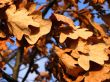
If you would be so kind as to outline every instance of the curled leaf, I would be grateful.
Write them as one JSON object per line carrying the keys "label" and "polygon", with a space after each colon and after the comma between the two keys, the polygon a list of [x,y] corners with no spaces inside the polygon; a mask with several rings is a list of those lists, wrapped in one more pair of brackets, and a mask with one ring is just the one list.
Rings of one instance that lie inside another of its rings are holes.
{"label": "curled leaf", "polygon": [[52,20],[56,20],[60,22],[62,22],[69,25],[71,28],[76,30],[75,26],[74,25],[73,20],[68,17],[67,17],[63,15],[57,14],[53,14],[51,18]]}
{"label": "curled leaf", "polygon": [[74,64],[77,64],[77,60],[76,62],[72,57],[67,54],[61,49],[59,47],[55,46],[55,51],[58,56],[65,65],[67,68],[73,69],[75,66]]}
{"label": "curled leaf", "polygon": [[48,20],[46,20],[42,19],[42,15],[40,14],[33,15],[29,15],[30,12],[25,9],[26,8],[18,9],[16,11],[16,7],[15,5],[11,5],[10,8],[9,7],[6,11],[6,13],[8,20],[7,18],[7,22],[9,29],[10,33],[11,33],[19,40],[21,40],[23,36],[24,35],[26,39],[29,44],[35,44],[39,38],[40,37],[48,33],[49,33],[50,29],[51,29],[51,25],[52,25],[50,21]]}
{"label": "curled leaf", "polygon": [[30,25],[37,28],[40,26],[38,23],[33,20],[32,16],[30,16],[28,15],[28,11],[26,9],[16,10],[16,6],[15,5],[11,5],[11,7],[6,10],[6,12],[8,19],[7,20],[10,32],[14,34],[18,40],[21,40],[24,34],[29,35],[29,34],[31,30],[29,29],[29,25]]}

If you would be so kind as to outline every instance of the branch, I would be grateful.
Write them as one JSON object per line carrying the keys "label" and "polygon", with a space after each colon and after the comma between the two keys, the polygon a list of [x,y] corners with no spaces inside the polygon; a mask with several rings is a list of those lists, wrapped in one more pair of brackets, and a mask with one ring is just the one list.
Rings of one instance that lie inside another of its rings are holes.
{"label": "branch", "polygon": [[11,55],[11,56],[5,59],[5,63],[7,63],[11,61],[17,54],[17,53],[20,48],[15,49],[10,55]]}
{"label": "branch", "polygon": [[22,62],[24,52],[24,48],[25,44],[24,37],[22,40],[21,46],[22,45],[18,51],[16,55],[16,61],[15,65],[13,69],[13,78],[17,80],[19,74],[20,66]]}
{"label": "branch", "polygon": [[24,77],[22,81],[22,82],[26,82],[25,81],[29,74],[31,70],[32,65],[33,67],[34,61],[35,56],[36,58],[37,51],[38,51],[36,47],[34,47],[33,50],[33,52],[30,58],[29,68],[28,69],[25,76]]}
{"label": "branch", "polygon": [[16,61],[15,65],[13,69],[13,73],[12,77],[17,80],[18,76],[19,69],[20,65],[20,57],[21,59],[20,55],[20,51],[18,51],[16,55]]}
{"label": "branch", "polygon": [[56,4],[57,0],[53,0],[51,1],[50,2],[46,8],[44,9],[42,13],[42,14],[44,18],[50,8],[54,5],[55,2]]}
{"label": "branch", "polygon": [[14,79],[7,74],[0,68],[0,73],[1,73],[3,78],[7,80],[9,82],[16,82],[18,81]]}
{"label": "branch", "polygon": [[[5,63],[6,63],[6,59],[0,54],[0,56]],[[7,64],[10,68],[13,68],[9,63],[8,61]]]}

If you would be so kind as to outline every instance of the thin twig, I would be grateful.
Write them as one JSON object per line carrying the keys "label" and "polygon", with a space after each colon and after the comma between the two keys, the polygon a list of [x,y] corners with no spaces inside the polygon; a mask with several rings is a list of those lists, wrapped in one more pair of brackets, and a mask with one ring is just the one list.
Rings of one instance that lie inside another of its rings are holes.
{"label": "thin twig", "polygon": [[21,43],[22,47],[21,45],[20,50],[18,50],[16,57],[16,61],[15,65],[13,69],[13,78],[17,80],[18,78],[20,67],[22,62],[24,51],[25,41],[24,40],[26,39],[23,38]]}
{"label": "thin twig", "polygon": [[8,54],[12,56],[10,57],[9,57],[5,59],[5,63],[7,63],[11,61],[17,54],[17,53],[20,48],[15,49],[11,54]]}
{"label": "thin twig", "polygon": [[35,56],[36,58],[37,52],[38,51],[36,47],[34,48],[33,49],[33,54],[31,54],[30,60],[31,60],[29,64],[29,67],[22,81],[22,82],[26,82],[25,81],[29,74],[31,70],[32,65],[33,67],[34,61]]}
{"label": "thin twig", "polygon": [[26,69],[27,67],[26,65],[25,67],[19,70],[20,71],[22,71]]}
{"label": "thin twig", "polygon": [[56,4],[57,0],[54,0],[50,1],[50,2],[46,8],[44,9],[42,13],[43,17],[45,17],[45,16],[49,10],[54,4],[55,2]]}
{"label": "thin twig", "polygon": [[[1,61],[7,63],[5,62],[6,60],[0,53],[0,58],[1,56],[3,61]],[[7,64],[10,68],[13,68],[9,63],[8,61]]]}
{"label": "thin twig", "polygon": [[7,74],[0,68],[0,73],[1,73],[3,78],[7,80],[9,82],[17,82],[17,80],[15,80],[15,79],[11,77]]}
{"label": "thin twig", "polygon": [[48,56],[45,56],[41,57],[35,60],[35,62],[40,60],[44,58],[48,58]]}
{"label": "thin twig", "polygon": [[16,61],[15,65],[13,69],[13,73],[12,77],[17,80],[18,76],[19,69],[20,65],[20,57],[21,59],[20,55],[20,51],[18,51],[18,53],[16,55]]}

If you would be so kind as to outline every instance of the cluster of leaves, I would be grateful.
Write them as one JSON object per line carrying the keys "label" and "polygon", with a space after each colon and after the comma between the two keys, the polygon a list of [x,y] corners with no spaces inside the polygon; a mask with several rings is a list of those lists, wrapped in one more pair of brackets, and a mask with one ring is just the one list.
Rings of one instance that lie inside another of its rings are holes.
{"label": "cluster of leaves", "polygon": [[[110,81],[110,38],[109,34],[110,20],[107,18],[110,18],[110,14],[107,14],[105,9],[104,8],[105,2],[107,5],[105,6],[109,9],[110,5],[110,1],[108,0],[84,0],[84,2],[80,2],[79,0],[47,0],[47,2],[51,2],[49,4],[41,6],[36,11],[36,4],[31,0],[0,0],[0,45],[1,43],[0,50],[0,67],[2,70],[5,66],[5,64],[9,64],[10,60],[14,59],[16,55],[15,64],[13,68],[12,66],[13,71],[13,75],[12,76],[14,80],[17,80],[19,71],[22,64],[25,65],[29,64],[29,68],[25,76],[22,81],[23,82],[25,81],[27,77],[30,72],[36,72],[38,75],[35,80],[45,82],[49,81],[50,77],[53,75],[58,81],[63,82],[106,82]],[[38,65],[34,63],[36,62],[33,60],[39,60],[37,57],[38,54],[41,58],[44,57],[48,58],[48,62],[45,64],[46,72],[41,72],[40,74],[38,70],[37,71]],[[42,17],[48,11],[50,7],[53,9],[54,13],[49,17],[51,18],[47,20]],[[105,23],[106,24],[99,24],[94,21],[95,17],[94,10],[95,10],[98,17],[102,19]],[[8,46],[7,48],[6,42],[10,42],[13,46],[14,45],[18,46],[17,52],[16,50],[10,50]],[[88,6],[82,9],[79,9],[79,3],[88,4]],[[9,78],[5,78],[6,74],[5,75],[1,69],[1,77],[3,77],[7,80],[9,80]],[[52,47],[50,51],[48,51],[47,44],[50,44]],[[75,21],[79,21],[79,25],[77,27],[74,23]],[[10,36],[11,37],[16,37],[16,41],[11,40]],[[43,9],[45,9],[44,10],[43,14],[39,11]],[[63,15],[66,13],[68,17]]]}

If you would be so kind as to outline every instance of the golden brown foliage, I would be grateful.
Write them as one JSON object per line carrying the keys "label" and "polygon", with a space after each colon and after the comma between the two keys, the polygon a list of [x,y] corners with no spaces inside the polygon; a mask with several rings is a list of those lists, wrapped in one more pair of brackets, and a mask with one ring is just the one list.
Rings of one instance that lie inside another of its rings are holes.
{"label": "golden brown foliage", "polygon": [[[109,31],[110,23],[110,14],[107,14],[105,8],[104,9],[104,4],[108,4],[108,10],[110,5],[110,1],[108,0],[84,0],[84,2],[80,2],[79,0],[56,0],[56,2],[50,2],[50,6],[46,5],[40,6],[37,10],[36,7],[36,3],[35,3],[30,0],[0,0],[0,69],[3,69],[6,64],[9,64],[10,60],[14,59],[14,57],[16,61],[15,63],[15,67],[12,67],[14,73],[18,74],[14,69],[18,69],[18,73],[21,65],[25,65],[29,64],[29,69],[26,76],[23,78],[24,82],[30,72],[32,73],[35,72],[39,75],[35,78],[36,81],[47,82],[51,79],[51,75],[55,75],[53,76],[60,82],[106,82],[110,80],[110,35]],[[44,57],[48,58],[48,62],[44,65],[47,70],[44,72],[39,72],[37,69],[39,68],[38,64],[35,64],[35,61],[39,60],[38,57]],[[10,42],[11,44],[15,45],[21,49],[18,49],[19,53],[15,55],[13,55],[13,51],[17,51],[15,50],[10,50],[9,46],[6,45],[6,42]],[[50,17],[49,19],[44,19],[44,14],[46,8],[48,12],[48,7],[52,7],[50,8],[53,9],[53,13]],[[100,24],[95,21],[96,14],[97,14],[97,17],[102,19],[105,23],[106,24]],[[87,7],[80,9],[80,7],[79,3],[85,4],[88,3]],[[10,39],[10,37],[14,37],[12,36],[16,37],[16,41],[15,42]],[[49,43],[51,46],[50,50],[47,48]],[[80,23],[77,25],[75,25],[77,20]],[[2,73],[0,73],[0,77],[4,77]],[[39,10],[42,10],[43,8],[44,12],[43,13]],[[97,12],[94,15],[94,10]],[[15,78],[13,73],[13,77],[15,80]],[[65,16],[65,12],[66,14],[68,16]],[[16,59],[19,58],[18,60]],[[17,74],[16,77],[17,79]]]}

